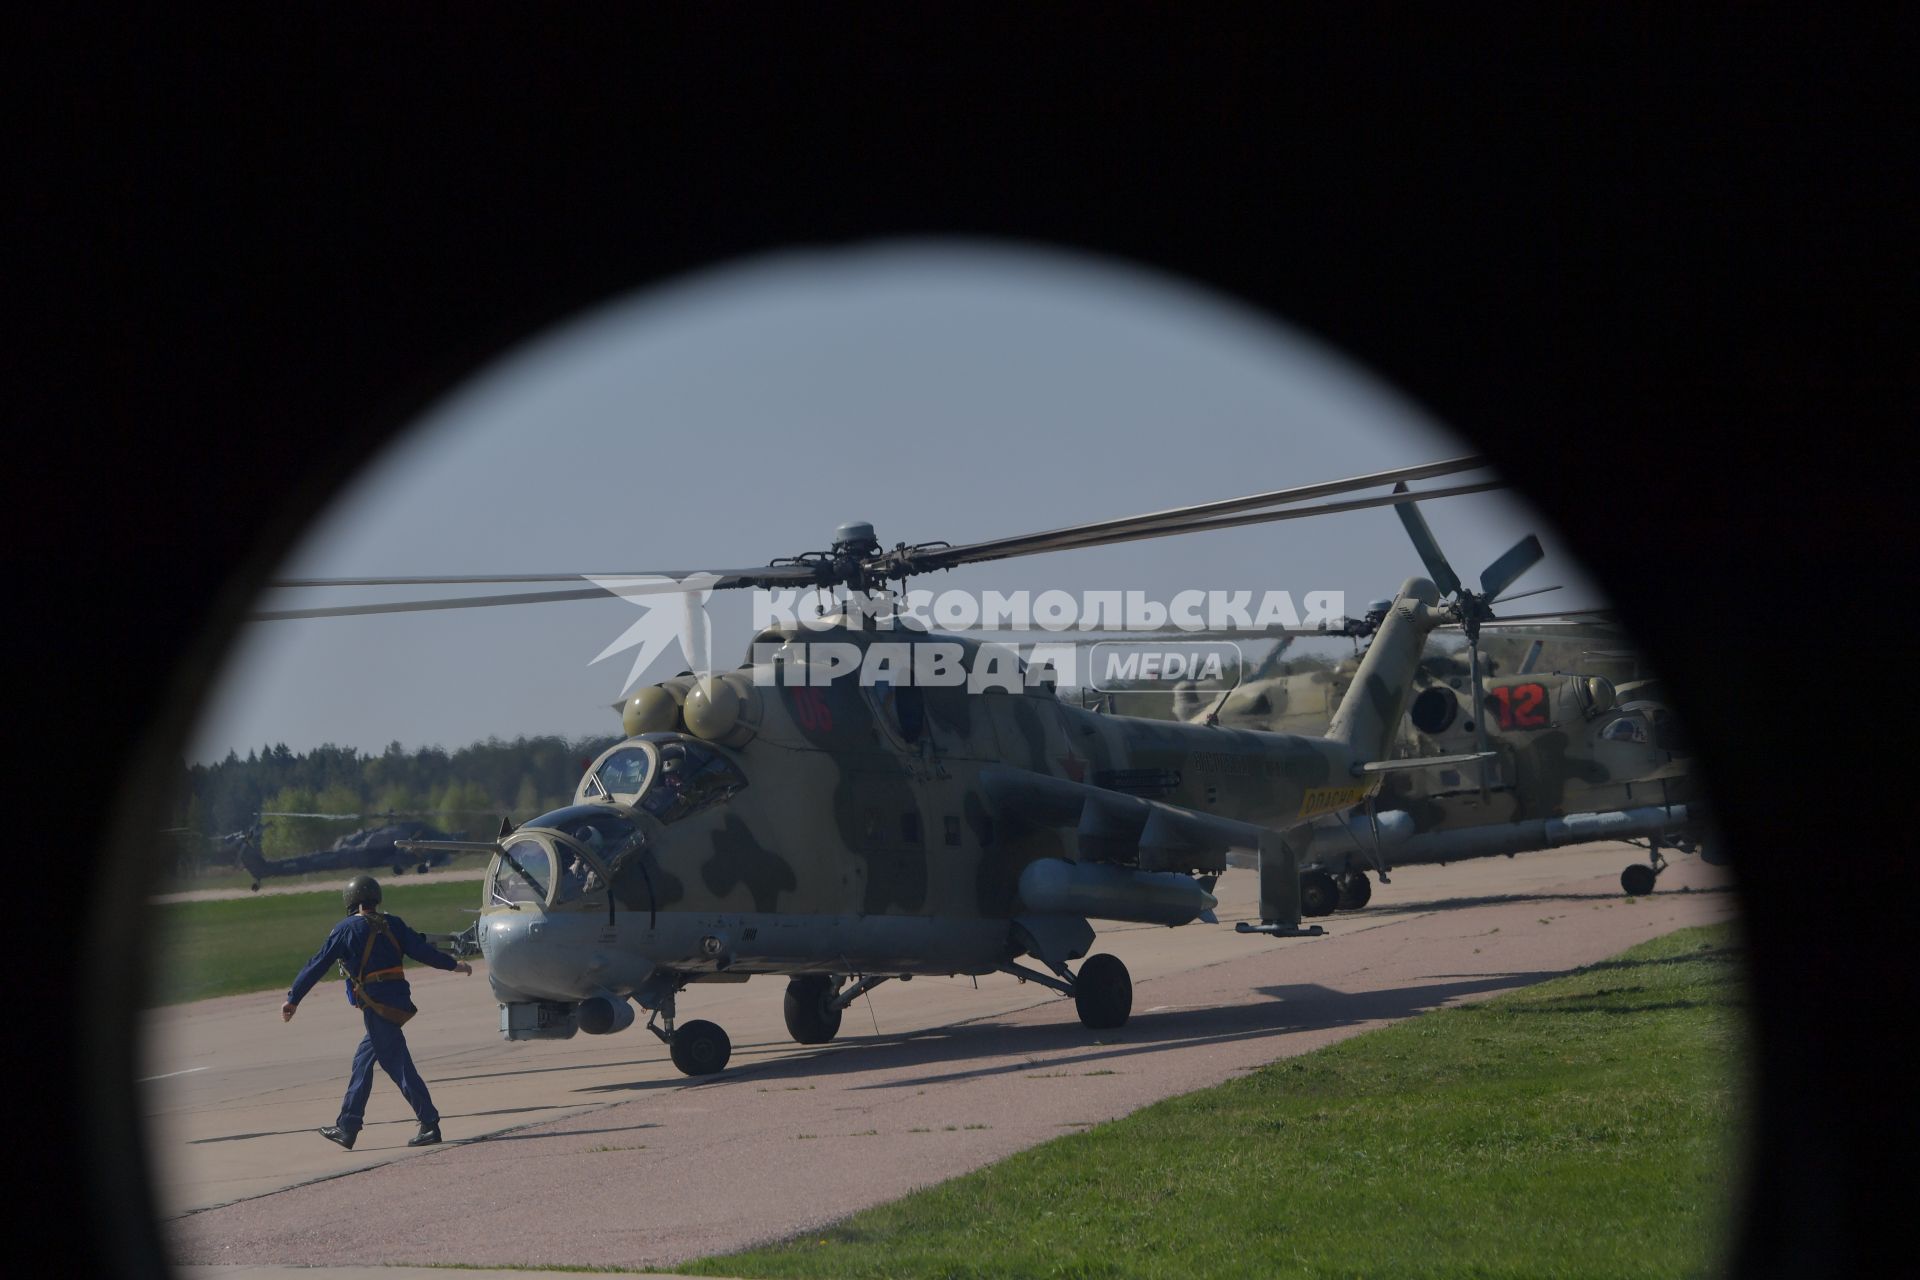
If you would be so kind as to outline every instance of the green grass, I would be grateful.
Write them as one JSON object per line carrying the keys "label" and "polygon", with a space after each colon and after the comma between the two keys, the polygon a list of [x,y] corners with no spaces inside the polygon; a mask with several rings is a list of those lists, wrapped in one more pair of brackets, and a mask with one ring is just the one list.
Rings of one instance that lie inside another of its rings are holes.
{"label": "green grass", "polygon": [[1434,1012],[1048,1142],[996,1164],[779,1246],[681,1264],[675,1271],[745,1277],[1257,1277],[1280,1276],[1547,1277],[1700,1275],[1716,1269],[1739,1152],[1735,1132],[1743,1107],[1744,989],[1732,934],[1722,926],[1679,931],[1582,971],[1482,1003]]}
{"label": "green grass", "polygon": [[[150,1004],[161,1005],[255,991],[284,990],[345,913],[338,888],[323,891],[208,902],[179,903],[152,907],[160,963]],[[482,890],[479,882],[441,882],[412,885],[383,884],[384,908],[400,916],[412,927],[424,933],[456,933],[473,923]],[[335,967],[325,981],[340,981]]]}
{"label": "green grass", "polygon": [[[221,868],[186,876],[168,878],[158,891],[163,894],[216,889],[247,889],[254,883],[251,874],[241,869]],[[293,876],[274,875],[261,882],[263,888],[302,885],[337,888],[355,873],[352,869],[336,869]],[[454,853],[447,862],[431,867],[433,873],[456,870],[479,872],[484,869],[492,856],[490,852]],[[383,887],[396,878],[403,881],[405,877],[390,877],[390,868],[377,866],[363,869],[382,881]],[[410,867],[405,876],[415,874]]]}

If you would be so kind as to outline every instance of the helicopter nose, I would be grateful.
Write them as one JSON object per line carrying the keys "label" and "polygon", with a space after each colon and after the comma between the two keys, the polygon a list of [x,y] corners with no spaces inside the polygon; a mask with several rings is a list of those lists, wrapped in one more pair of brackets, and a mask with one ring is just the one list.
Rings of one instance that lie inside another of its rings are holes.
{"label": "helicopter nose", "polygon": [[551,915],[526,907],[517,911],[499,911],[481,921],[480,943],[496,998],[505,1004],[533,999],[572,1003],[606,990],[628,991],[648,979],[654,962],[630,940],[627,946],[607,935],[606,916],[600,912],[561,911]]}
{"label": "helicopter nose", "polygon": [[534,941],[541,920],[538,911],[497,912],[483,919],[479,931],[479,945],[488,965],[489,980],[497,990],[503,987],[516,994],[533,994],[529,985],[534,977],[536,949]]}

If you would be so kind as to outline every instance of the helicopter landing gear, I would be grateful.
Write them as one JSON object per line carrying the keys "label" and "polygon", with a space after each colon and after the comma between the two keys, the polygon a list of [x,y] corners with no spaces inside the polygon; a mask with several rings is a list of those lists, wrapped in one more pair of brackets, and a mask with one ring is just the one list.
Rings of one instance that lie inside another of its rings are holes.
{"label": "helicopter landing gear", "polygon": [[1073,983],[1073,996],[1080,1019],[1089,1029],[1111,1029],[1124,1025],[1130,1016],[1132,1000],[1130,975],[1123,962],[1113,955],[1102,953],[1090,957],[1083,963]]}
{"label": "helicopter landing gear", "polygon": [[653,1006],[646,1028],[668,1046],[672,1063],[684,1074],[692,1076],[716,1074],[725,1067],[730,1057],[731,1043],[725,1031],[713,1022],[696,1020],[676,1026],[673,994],[668,994]]}
{"label": "helicopter landing gear", "polygon": [[1045,961],[1058,977],[1044,974],[1014,962],[1003,963],[998,970],[1024,982],[1032,981],[1072,997],[1081,1020],[1090,1029],[1111,1029],[1124,1025],[1130,1016],[1132,1000],[1131,978],[1123,962],[1113,955],[1103,953],[1089,957],[1082,963],[1077,977],[1062,962],[1052,959]]}
{"label": "helicopter landing gear", "polygon": [[1620,881],[1623,891],[1630,897],[1646,896],[1654,891],[1657,877],[1666,867],[1667,863],[1661,853],[1658,841],[1649,841],[1650,864],[1633,864],[1622,871]]}
{"label": "helicopter landing gear", "polygon": [[1300,911],[1302,916],[1322,916],[1331,914],[1339,903],[1340,891],[1332,876],[1324,871],[1315,870],[1304,873],[1300,878]]}
{"label": "helicopter landing gear", "polygon": [[829,975],[801,975],[789,980],[784,999],[784,1013],[786,1025],[792,1038],[800,1044],[823,1044],[831,1041],[840,1029],[843,1009],[836,1001],[838,983]]}
{"label": "helicopter landing gear", "polygon": [[1627,895],[1635,897],[1648,895],[1655,889],[1656,871],[1652,866],[1641,864],[1633,864],[1623,870],[1620,877],[1620,882],[1623,890]]}
{"label": "helicopter landing gear", "polygon": [[1357,910],[1367,905],[1371,896],[1371,882],[1362,871],[1350,871],[1335,877],[1338,896],[1337,907],[1341,910]]}
{"label": "helicopter landing gear", "polygon": [[678,1069],[690,1076],[716,1074],[725,1067],[730,1057],[730,1039],[722,1028],[710,1021],[693,1020],[675,1029],[668,1040],[671,1060]]}

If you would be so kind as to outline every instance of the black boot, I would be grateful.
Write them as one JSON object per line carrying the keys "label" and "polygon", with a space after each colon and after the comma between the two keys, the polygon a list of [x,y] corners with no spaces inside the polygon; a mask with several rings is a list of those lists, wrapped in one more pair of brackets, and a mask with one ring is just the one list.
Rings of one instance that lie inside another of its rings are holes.
{"label": "black boot", "polygon": [[355,1142],[356,1134],[348,1132],[337,1126],[328,1126],[318,1130],[320,1135],[346,1149],[351,1150]]}
{"label": "black boot", "polygon": [[416,1147],[437,1144],[442,1141],[439,1128],[437,1124],[431,1125],[422,1124],[417,1134],[406,1143],[410,1147]]}

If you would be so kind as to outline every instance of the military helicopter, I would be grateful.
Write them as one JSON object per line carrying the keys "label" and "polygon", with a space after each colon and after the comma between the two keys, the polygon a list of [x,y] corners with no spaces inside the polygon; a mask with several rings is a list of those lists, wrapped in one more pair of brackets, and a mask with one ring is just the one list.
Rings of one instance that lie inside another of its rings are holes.
{"label": "military helicopter", "polygon": [[[1044,664],[1025,664],[1010,647],[898,625],[851,606],[819,629],[772,628],[755,637],[747,662],[733,672],[683,675],[636,691],[622,709],[627,738],[590,763],[570,806],[500,830],[494,842],[400,841],[407,850],[491,850],[477,932],[508,1040],[613,1033],[634,1025],[637,1005],[681,1072],[703,1076],[725,1068],[731,1041],[713,1022],[677,1020],[679,994],[700,984],[784,975],[787,1029],[800,1044],[831,1041],[849,1004],[881,982],[923,975],[1008,973],[1069,995],[1087,1028],[1120,1027],[1132,1012],[1131,977],[1117,956],[1092,954],[1094,919],[1177,925],[1214,920],[1212,888],[1231,850],[1252,856],[1259,874],[1259,924],[1238,923],[1240,933],[1280,937],[1320,933],[1300,926],[1298,834],[1317,817],[1362,803],[1392,772],[1472,764],[1473,752],[1396,762],[1389,757],[1428,635],[1471,616],[1472,598],[1444,604],[1434,582],[1410,577],[1393,597],[1354,676],[1367,696],[1347,698],[1317,738],[1099,714],[1063,703]],[[1393,494],[1298,506],[1310,499],[1485,467],[1483,459],[1465,458],[988,542],[882,546],[868,524],[841,525],[829,550],[697,577],[711,588],[794,585],[846,590],[846,601],[918,574],[984,561],[1392,504]],[[272,612],[266,620],[588,598],[602,591],[577,589]],[[564,581],[579,574],[302,580],[320,586]],[[1531,536],[1496,561],[1483,580],[1490,598],[1543,554]],[[1431,499],[1499,487],[1489,481],[1424,490]]]}
{"label": "military helicopter", "polygon": [[418,821],[389,822],[379,826],[362,828],[337,839],[329,848],[268,860],[260,849],[264,819],[278,817],[307,818],[351,818],[375,815],[361,815],[262,811],[247,828],[218,837],[252,878],[250,890],[259,891],[262,881],[273,876],[292,876],[332,870],[355,870],[385,867],[398,876],[411,868],[422,874],[453,857],[449,851],[437,849],[409,850],[403,842],[423,840],[459,841],[465,839],[466,832],[447,832]]}
{"label": "military helicopter", "polygon": [[[1670,710],[1652,701],[1619,701],[1614,685],[1603,677],[1561,672],[1526,672],[1484,680],[1493,778],[1485,792],[1460,768],[1396,774],[1384,781],[1367,814],[1317,820],[1310,848],[1302,850],[1302,910],[1309,917],[1365,906],[1371,897],[1368,870],[1386,880],[1392,866],[1447,862],[1604,840],[1636,842],[1649,850],[1649,862],[1632,864],[1621,873],[1622,891],[1635,896],[1650,893],[1667,862],[1662,849],[1696,852],[1713,862],[1718,854],[1702,829],[1705,812],[1690,775],[1690,761]],[[1336,710],[1351,680],[1350,668],[1270,677],[1241,685],[1214,710],[1193,713],[1230,727],[1277,731],[1283,717],[1295,733]],[[1400,759],[1451,752],[1472,741],[1472,703],[1456,678],[1428,678],[1414,695],[1395,747]]]}
{"label": "military helicopter", "polygon": [[[1671,711],[1648,698],[1650,679],[1616,685],[1604,676],[1533,669],[1548,642],[1564,650],[1566,628],[1581,645],[1605,635],[1617,646],[1598,652],[1638,674],[1639,665],[1613,625],[1592,620],[1604,610],[1457,623],[1469,633],[1470,662],[1464,676],[1450,659],[1427,659],[1397,738],[1397,756],[1411,758],[1493,749],[1482,766],[1494,777],[1472,781],[1454,768],[1394,773],[1370,799],[1366,814],[1318,819],[1302,851],[1302,913],[1311,917],[1363,906],[1371,899],[1370,868],[1386,882],[1390,864],[1438,863],[1604,840],[1641,842],[1650,862],[1630,865],[1621,875],[1622,890],[1635,897],[1652,891],[1669,847],[1718,860],[1690,774],[1690,756]],[[1318,732],[1338,709],[1358,666],[1352,659],[1304,673],[1262,672],[1208,701],[1191,685],[1175,690],[1175,711],[1181,718],[1269,732]],[[1505,626],[1528,645],[1515,675],[1480,679],[1481,629]],[[1434,578],[1464,595],[1414,503],[1395,506]],[[1365,638],[1377,627],[1387,602],[1376,602],[1364,617],[1320,633]],[[1275,654],[1301,633],[1284,631]]]}

